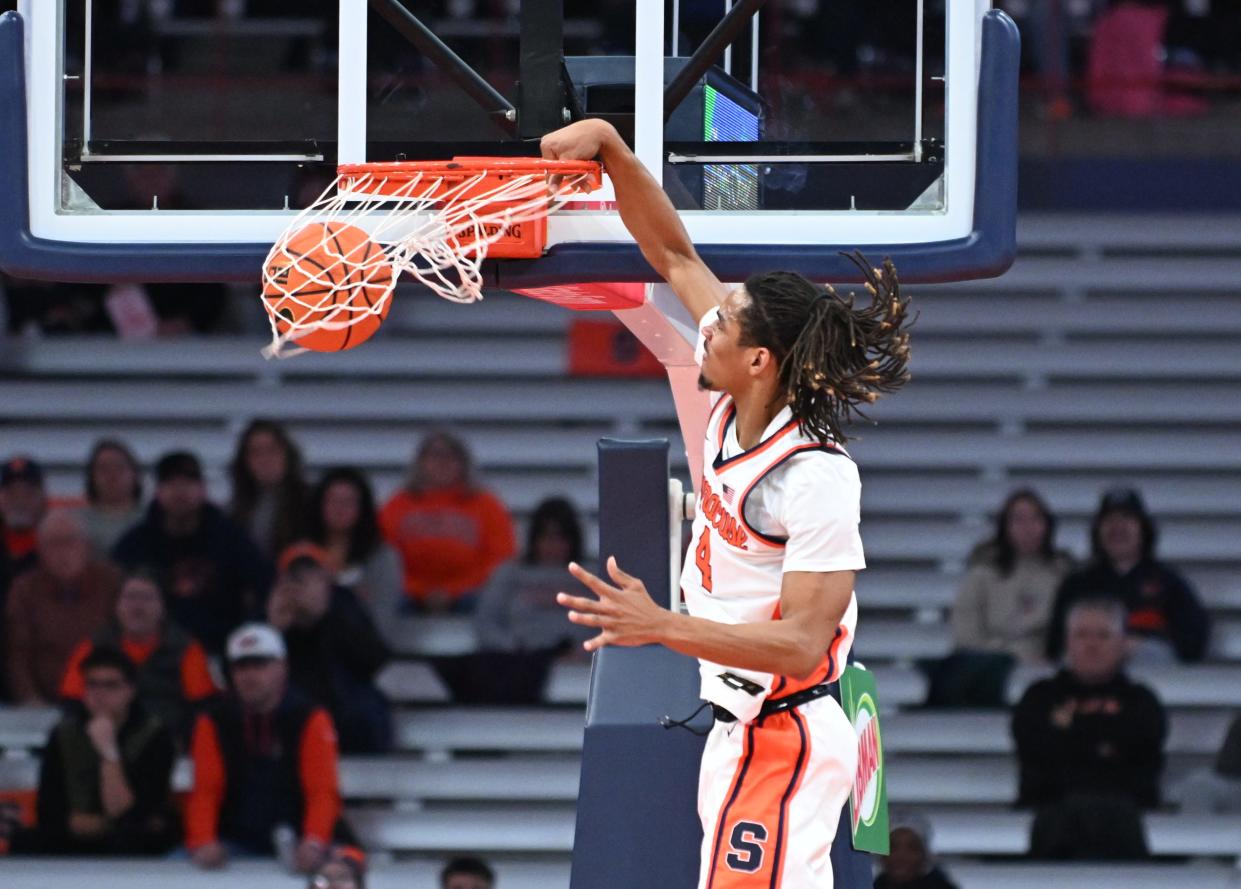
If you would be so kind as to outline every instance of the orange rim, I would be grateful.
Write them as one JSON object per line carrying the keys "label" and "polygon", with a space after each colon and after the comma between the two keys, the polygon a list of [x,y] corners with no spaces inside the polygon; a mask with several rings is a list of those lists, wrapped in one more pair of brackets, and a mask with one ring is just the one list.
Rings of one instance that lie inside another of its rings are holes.
{"label": "orange rim", "polygon": [[518,157],[471,157],[434,161],[406,161],[347,164],[338,166],[338,177],[348,181],[347,188],[375,194],[391,194],[412,179],[431,177],[453,184],[482,175],[479,186],[500,184],[509,178],[532,175],[572,177],[582,177],[575,191],[592,192],[602,186],[602,166],[595,160],[552,160]]}

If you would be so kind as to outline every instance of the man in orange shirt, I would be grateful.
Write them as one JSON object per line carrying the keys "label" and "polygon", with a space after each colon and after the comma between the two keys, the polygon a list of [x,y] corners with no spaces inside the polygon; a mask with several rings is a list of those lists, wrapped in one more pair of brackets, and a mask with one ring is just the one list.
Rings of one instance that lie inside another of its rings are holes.
{"label": "man in orange shirt", "polygon": [[512,557],[516,550],[513,527],[507,509],[497,497],[473,483],[470,454],[460,440],[444,431],[428,434],[418,449],[407,485],[386,503],[379,516],[380,527],[387,541],[400,553],[403,562],[405,593],[419,610],[467,612],[473,609],[475,595],[499,564]]}
{"label": "man in orange shirt", "polygon": [[[338,753],[334,726],[327,712],[288,688],[285,645],[279,633],[268,625],[251,623],[238,628],[228,638],[227,651],[235,693],[221,699],[197,719],[191,744],[195,780],[186,811],[186,844],[196,865],[209,870],[223,866],[232,855],[288,855],[286,865],[300,873],[313,873],[327,858],[333,838],[349,839],[342,817],[338,780]],[[292,838],[291,849],[284,849],[284,837]]]}
{"label": "man in orange shirt", "polygon": [[219,692],[202,645],[191,638],[176,624],[165,621],[165,611],[160,590],[151,575],[138,572],[127,577],[122,585],[115,611],[115,621],[100,633],[79,643],[70,658],[60,690],[61,697],[68,700],[82,700],[85,686],[78,665],[100,645],[121,649],[136,666],[139,696],[149,710],[183,741],[188,734],[193,707]]}

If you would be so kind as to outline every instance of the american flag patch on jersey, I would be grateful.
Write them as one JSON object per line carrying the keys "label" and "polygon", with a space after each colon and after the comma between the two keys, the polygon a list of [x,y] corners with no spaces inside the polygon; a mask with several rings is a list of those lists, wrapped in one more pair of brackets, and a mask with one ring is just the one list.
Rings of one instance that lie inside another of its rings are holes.
{"label": "american flag patch on jersey", "polygon": [[734,497],[735,497],[735,492],[733,488],[727,484],[723,484],[722,489],[722,497],[726,504],[733,505]]}

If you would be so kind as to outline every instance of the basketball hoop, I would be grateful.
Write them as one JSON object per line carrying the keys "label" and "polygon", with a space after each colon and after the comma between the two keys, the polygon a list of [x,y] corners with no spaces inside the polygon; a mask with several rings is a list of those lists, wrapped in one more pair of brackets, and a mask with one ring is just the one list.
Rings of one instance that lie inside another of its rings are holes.
{"label": "basketball hoop", "polygon": [[547,217],[576,195],[602,186],[602,167],[595,161],[557,161],[526,158],[461,157],[448,161],[393,162],[341,165],[334,183],[297,216],[273,246],[264,264],[263,295],[272,331],[272,344],[263,350],[266,357],[284,357],[309,349],[324,351],[352,348],[372,334],[388,311],[397,276],[405,272],[450,302],[468,303],[482,299],[482,264],[486,258],[536,258],[546,247]]}

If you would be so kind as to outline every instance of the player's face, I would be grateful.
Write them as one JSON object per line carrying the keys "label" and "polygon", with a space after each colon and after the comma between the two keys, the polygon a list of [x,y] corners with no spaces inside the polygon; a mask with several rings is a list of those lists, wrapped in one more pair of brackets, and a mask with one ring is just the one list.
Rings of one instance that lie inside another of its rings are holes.
{"label": "player's face", "polygon": [[721,303],[716,320],[704,330],[704,356],[700,371],[699,384],[702,388],[715,391],[728,391],[731,385],[743,376],[748,358],[747,352],[751,347],[742,346],[742,328],[740,315],[750,302],[750,297],[743,288],[737,288]]}

